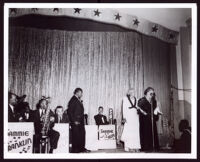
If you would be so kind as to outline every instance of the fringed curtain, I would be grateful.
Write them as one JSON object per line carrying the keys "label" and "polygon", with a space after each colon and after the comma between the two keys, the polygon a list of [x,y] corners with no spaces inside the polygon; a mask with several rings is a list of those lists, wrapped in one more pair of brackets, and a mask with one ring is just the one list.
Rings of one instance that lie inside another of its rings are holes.
{"label": "fringed curtain", "polygon": [[143,51],[143,55],[144,77],[144,86],[145,88],[149,86],[154,88],[155,90],[157,101],[160,103],[159,106],[164,115],[162,115],[157,123],[158,132],[161,146],[166,146],[167,142],[169,145],[173,143],[172,139],[171,128],[172,126],[169,121],[171,120],[171,110],[172,108],[170,104],[171,100],[170,101],[171,96],[170,91],[171,78],[170,67],[170,53],[171,53],[170,49],[170,45],[157,39],[150,37],[146,36],[142,36]]}
{"label": "fringed curtain", "polygon": [[61,104],[66,109],[68,102],[72,96],[75,88],[80,86],[83,90],[83,101],[86,113],[88,113],[89,119],[89,124],[94,124],[94,115],[97,114],[99,106],[103,106],[105,114],[108,115],[108,108],[113,108],[114,112],[114,116],[120,123],[121,117],[121,104],[123,96],[126,95],[127,90],[131,87],[135,88],[135,93],[138,98],[142,96],[143,90],[143,74],[141,36],[140,34],[132,32],[72,32],[53,30],[46,30],[19,28],[11,28],[10,31],[9,54],[9,90],[14,92],[19,95],[26,94],[27,96],[27,100],[30,104],[32,109],[35,109],[35,105],[43,95],[52,97],[52,109]]}
{"label": "fringed curtain", "polygon": [[[136,32],[76,32],[60,30],[51,30],[17,27],[11,27],[9,34],[9,90],[19,95],[27,94],[26,100],[30,103],[31,108],[34,109],[36,104],[43,95],[52,97],[51,109],[55,109],[56,106],[61,105],[66,109],[69,100],[73,94],[75,87],[82,87],[84,96],[83,101],[86,113],[88,113],[89,120],[89,124],[94,124],[94,116],[97,112],[99,106],[104,106],[104,114],[108,116],[108,108],[113,108],[115,117],[119,126],[121,122],[121,104],[123,96],[126,95],[129,88],[134,88],[136,97],[139,98],[143,96],[144,89],[151,85],[156,90],[157,97],[161,104],[161,109],[165,115],[166,119],[170,121],[170,49],[172,45],[163,42],[155,38],[145,36]],[[163,126],[162,120],[158,129],[160,134],[162,134]]]}

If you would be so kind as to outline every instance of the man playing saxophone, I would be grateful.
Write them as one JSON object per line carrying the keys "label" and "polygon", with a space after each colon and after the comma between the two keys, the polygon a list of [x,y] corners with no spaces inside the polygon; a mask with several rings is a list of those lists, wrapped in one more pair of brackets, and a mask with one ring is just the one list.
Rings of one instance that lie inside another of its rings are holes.
{"label": "man playing saxophone", "polygon": [[42,139],[46,137],[48,137],[50,140],[50,148],[49,153],[53,153],[53,149],[56,149],[57,147],[58,140],[60,135],[58,131],[53,130],[54,123],[55,119],[55,116],[51,109],[50,110],[49,103],[50,103],[49,98],[42,97],[44,98],[40,99],[36,107],[37,108],[34,113],[34,120],[35,136],[35,140],[34,144],[35,149],[35,153],[39,153],[39,152],[43,153],[45,152],[44,147],[41,152],[40,149],[40,144]]}

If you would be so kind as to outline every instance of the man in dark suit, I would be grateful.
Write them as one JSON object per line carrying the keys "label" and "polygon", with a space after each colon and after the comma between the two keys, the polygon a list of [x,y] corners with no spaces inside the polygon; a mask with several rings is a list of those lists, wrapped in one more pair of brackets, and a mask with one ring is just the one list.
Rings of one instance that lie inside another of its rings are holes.
{"label": "man in dark suit", "polygon": [[[47,109],[48,101],[46,99],[42,99],[38,102],[37,106],[37,110],[34,111],[34,118],[33,116],[35,131],[35,145],[36,153],[40,153],[39,152],[40,139],[42,138],[42,134],[41,133],[44,121],[44,119]],[[55,117],[54,113],[50,110],[49,117],[50,115],[49,120],[50,124],[49,125],[49,129],[47,133],[47,135],[50,139],[50,148],[49,153],[53,153],[53,149],[56,149],[57,147],[58,140],[60,135],[59,132],[58,132],[54,130],[53,129],[55,118]],[[42,152],[43,153],[44,153],[43,149]]]}
{"label": "man in dark suit", "polygon": [[181,134],[180,138],[174,141],[175,143],[175,152],[178,153],[191,153],[191,128],[190,128],[188,120],[184,119],[180,121],[179,126],[179,131],[183,134]]}
{"label": "man in dark suit", "polygon": [[9,92],[8,95],[8,122],[18,122],[19,120],[19,115],[16,111],[17,99],[17,95],[13,93]]}
{"label": "man in dark suit", "polygon": [[63,111],[63,107],[61,106],[57,106],[55,110],[55,123],[69,123],[69,121],[68,116],[66,111]]}
{"label": "man in dark suit", "polygon": [[105,115],[103,115],[103,108],[101,105],[98,109],[98,112],[100,112],[96,115],[94,117],[96,124],[97,125],[104,125],[108,124],[108,123],[107,119]]}
{"label": "man in dark suit", "polygon": [[85,134],[84,117],[84,109],[83,104],[81,100],[81,99],[83,92],[81,88],[76,88],[74,92],[74,96],[71,98],[68,104],[68,108],[67,110],[70,122],[72,134],[72,152],[74,153],[87,152],[91,152],[85,148]]}
{"label": "man in dark suit", "polygon": [[29,103],[27,102],[23,102],[25,101],[18,103],[17,106],[18,111],[21,117],[19,120],[21,122],[33,122],[33,113],[34,111],[30,109]]}

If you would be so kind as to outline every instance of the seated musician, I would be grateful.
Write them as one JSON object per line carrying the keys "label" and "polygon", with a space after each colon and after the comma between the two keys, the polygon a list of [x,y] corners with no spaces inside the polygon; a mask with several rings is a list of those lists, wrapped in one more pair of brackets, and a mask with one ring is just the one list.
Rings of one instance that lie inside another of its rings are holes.
{"label": "seated musician", "polygon": [[68,114],[67,116],[67,111],[64,111],[64,108],[61,106],[57,106],[55,110],[55,123],[69,123]]}
{"label": "seated musician", "polygon": [[103,108],[101,105],[98,109],[98,114],[94,116],[94,118],[97,126],[98,125],[104,125],[108,124],[108,123],[107,119],[105,115],[103,115]]}
{"label": "seated musician", "polygon": [[[54,114],[51,110],[49,111],[48,111],[49,109],[48,104],[49,102],[46,97],[45,99],[44,96],[38,103],[36,107],[37,107],[37,111],[36,109],[34,113],[34,118],[35,136],[35,152],[38,153],[39,153],[40,145],[40,141],[44,135],[44,134],[49,137],[50,141],[50,148],[49,153],[53,153],[53,149],[56,149],[57,147],[58,140],[60,135],[59,132],[58,132],[54,130],[53,129],[55,119],[55,115]],[[49,128],[44,128],[45,126],[45,117],[47,120],[48,118],[48,125],[46,125]],[[42,152],[43,154],[45,150],[42,150]],[[45,134],[43,131],[41,130],[45,130]],[[47,118],[47,113],[49,117]]]}
{"label": "seated musician", "polygon": [[19,96],[11,92],[8,92],[8,122],[15,122],[24,121],[22,120],[23,118],[22,111],[23,107],[22,109],[22,103],[24,103],[24,100],[26,96],[27,95]]}
{"label": "seated musician", "polygon": [[8,122],[18,122],[20,117],[17,112],[16,107],[16,106],[18,102],[17,95],[11,92],[9,92],[8,95]]}
{"label": "seated musician", "polygon": [[33,113],[34,111],[30,109],[29,103],[27,102],[22,102],[20,103],[19,103],[17,107],[18,107],[21,118],[18,120],[21,122],[33,122]]}

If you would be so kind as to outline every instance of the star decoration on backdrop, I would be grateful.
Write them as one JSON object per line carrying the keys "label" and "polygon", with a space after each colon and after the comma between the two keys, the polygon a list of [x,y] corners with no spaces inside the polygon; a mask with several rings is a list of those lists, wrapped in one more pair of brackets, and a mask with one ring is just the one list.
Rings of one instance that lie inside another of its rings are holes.
{"label": "star decoration on backdrop", "polygon": [[100,13],[98,9],[96,10],[94,10],[94,16],[98,16],[99,17],[101,13],[101,11]]}
{"label": "star decoration on backdrop", "polygon": [[74,8],[74,13],[76,13],[80,14],[81,9],[79,8]]}
{"label": "star decoration on backdrop", "polygon": [[11,14],[16,14],[17,12],[18,11],[14,8],[11,8],[10,11]]}
{"label": "star decoration on backdrop", "polygon": [[172,33],[169,34],[169,39],[174,39],[175,37],[176,36]]}
{"label": "star decoration on backdrop", "polygon": [[115,14],[115,20],[121,21],[120,20],[121,17],[123,17],[119,15],[119,12],[116,16]]}
{"label": "star decoration on backdrop", "polygon": [[158,26],[156,25],[155,24],[152,28],[152,32],[155,33],[158,31]]}
{"label": "star decoration on backdrop", "polygon": [[53,12],[57,12],[58,14],[59,10],[58,8],[55,8],[54,7]]}
{"label": "star decoration on backdrop", "polygon": [[140,22],[139,22],[137,18],[133,20],[133,25],[134,25],[138,26]]}
{"label": "star decoration on backdrop", "polygon": [[[74,14],[74,16],[79,17],[92,18],[96,18],[96,21],[99,21],[99,17],[100,18],[104,16],[109,16],[108,19],[108,21],[115,21],[115,24],[121,25],[123,27],[128,28],[133,30],[134,29],[143,33],[147,33],[147,32],[151,35],[161,38],[168,42],[177,42],[177,34],[175,31],[171,30],[167,30],[161,25],[151,22],[147,20],[143,20],[137,17],[132,15],[128,23],[127,21],[123,22],[124,17],[123,16],[123,14],[118,11],[113,11],[112,13],[114,14],[110,15],[104,15],[103,12],[105,11],[100,9],[102,8],[94,8],[91,10],[89,10],[81,8],[72,8],[70,9],[71,13],[70,14],[66,13],[63,14],[68,15]],[[18,15],[19,14],[27,14],[27,13],[23,11],[21,13],[21,10],[17,8],[10,8],[9,12],[11,17],[13,16],[14,17]],[[30,8],[28,11],[31,13],[37,13],[44,14],[43,11],[43,9],[39,8]],[[52,11],[55,15],[59,15],[57,14],[62,11],[62,9],[56,8],[50,8],[52,9],[44,12],[52,14]],[[87,12],[91,12],[88,14],[82,14],[83,11],[83,13]],[[148,29],[146,29],[145,24],[149,25],[148,26]],[[139,25],[142,28],[138,28]],[[143,27],[145,30],[147,31],[143,31]],[[164,32],[164,35],[161,34]],[[162,33],[159,32],[163,31],[162,32]],[[143,23],[146,22],[148,23]]]}
{"label": "star decoration on backdrop", "polygon": [[32,8],[31,10],[34,12],[38,11],[38,8]]}

